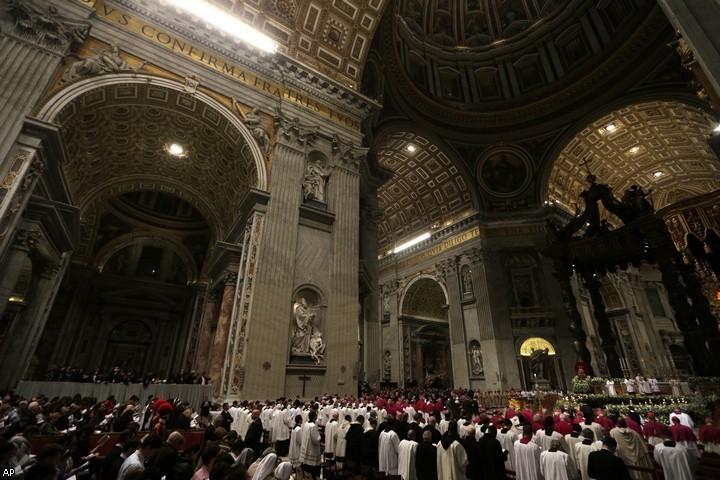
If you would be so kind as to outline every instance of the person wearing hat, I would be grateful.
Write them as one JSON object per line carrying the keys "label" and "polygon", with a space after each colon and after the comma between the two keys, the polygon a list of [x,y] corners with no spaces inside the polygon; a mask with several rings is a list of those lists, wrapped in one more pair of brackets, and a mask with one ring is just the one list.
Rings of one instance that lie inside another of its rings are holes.
{"label": "person wearing hat", "polygon": [[654,412],[648,412],[646,421],[642,428],[642,434],[649,444],[656,445],[663,442],[663,433],[667,427],[662,423],[656,420]]}
{"label": "person wearing hat", "polygon": [[672,424],[668,429],[672,432],[674,441],[679,445],[685,447],[697,456],[699,456],[699,452],[697,446],[697,438],[692,428],[686,426],[680,423],[680,419],[676,416],[671,418]]}
{"label": "person wearing hat", "polygon": [[712,418],[708,417],[705,420],[705,424],[699,429],[699,439],[704,447],[704,452],[711,454],[720,456],[720,428],[713,426]]}

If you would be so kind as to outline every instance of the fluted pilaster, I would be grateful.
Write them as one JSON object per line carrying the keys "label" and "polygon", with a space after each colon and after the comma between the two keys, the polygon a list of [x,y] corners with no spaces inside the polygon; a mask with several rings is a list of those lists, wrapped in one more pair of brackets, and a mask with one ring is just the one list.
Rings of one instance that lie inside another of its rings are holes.
{"label": "fluted pilaster", "polygon": [[443,266],[445,283],[447,289],[449,309],[448,310],[448,319],[452,356],[454,385],[461,387],[469,387],[469,375],[468,368],[466,338],[462,304],[462,293],[460,281],[460,267],[458,257],[452,257],[445,262]]}

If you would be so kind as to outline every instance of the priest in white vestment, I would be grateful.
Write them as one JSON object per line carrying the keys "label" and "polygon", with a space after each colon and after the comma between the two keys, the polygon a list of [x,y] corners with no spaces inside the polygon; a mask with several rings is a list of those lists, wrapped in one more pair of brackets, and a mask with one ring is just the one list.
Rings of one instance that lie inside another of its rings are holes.
{"label": "priest in white vestment", "polygon": [[540,454],[540,472],[547,480],[575,480],[579,478],[578,471],[569,455],[560,449],[560,442],[556,440],[552,440],[550,449]]}
{"label": "priest in white vestment", "polygon": [[695,453],[673,441],[672,433],[667,431],[664,442],[655,446],[653,454],[655,461],[662,466],[665,479],[672,480],[695,480],[694,473],[698,464],[698,459]]}
{"label": "priest in white vestment", "polygon": [[387,421],[386,425],[386,430],[380,433],[378,450],[379,454],[379,471],[389,474],[398,475],[398,453],[400,440],[397,434],[393,429],[394,425],[394,420],[390,417]]}
{"label": "priest in white vestment", "polygon": [[345,457],[346,451],[346,435],[350,427],[351,421],[350,415],[346,415],[339,425],[336,436],[335,450],[334,451],[336,461],[340,457]]}
{"label": "priest in white vestment", "polygon": [[457,430],[457,424],[453,421],[449,421],[446,432],[437,446],[437,467],[438,479],[449,480],[465,480],[465,475],[468,464],[468,460],[466,452],[460,441]]}
{"label": "priest in white vestment", "polygon": [[398,473],[402,478],[404,480],[417,480],[415,469],[416,450],[419,444],[416,441],[416,432],[413,430],[409,430],[407,434],[407,439],[400,441],[398,449]]}
{"label": "priest in white vestment", "polygon": [[602,442],[598,442],[594,440],[594,432],[590,429],[587,428],[583,430],[582,435],[584,437],[583,441],[575,445],[575,453],[576,463],[581,475],[582,480],[593,480],[588,475],[587,470],[589,453],[602,449]]}
{"label": "priest in white vestment", "polygon": [[294,468],[300,465],[300,460],[301,434],[300,436],[302,421],[302,415],[296,415],[295,420],[295,426],[292,430],[290,435],[290,439],[289,454],[288,453],[289,461]]}
{"label": "priest in white vestment", "polygon": [[331,453],[334,455],[337,438],[337,434],[339,427],[338,418],[338,414],[334,413],[329,422],[325,426],[325,439],[324,453]]}
{"label": "priest in white vestment", "polygon": [[515,442],[514,447],[516,480],[541,480],[544,478],[540,471],[540,461],[541,449],[536,443],[532,442],[532,426],[526,424],[523,428],[523,437]]}
{"label": "priest in white vestment", "polygon": [[500,443],[503,449],[508,452],[507,460],[505,462],[505,469],[515,471],[515,453],[514,444],[519,438],[512,428],[512,421],[506,418],[503,423],[503,428],[497,431],[497,439]]}

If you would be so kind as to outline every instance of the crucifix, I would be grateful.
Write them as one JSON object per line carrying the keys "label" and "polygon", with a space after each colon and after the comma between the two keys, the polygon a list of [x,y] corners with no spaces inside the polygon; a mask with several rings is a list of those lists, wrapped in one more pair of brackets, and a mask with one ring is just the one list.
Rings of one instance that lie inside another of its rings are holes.
{"label": "crucifix", "polygon": [[311,377],[307,375],[302,375],[304,376],[300,376],[297,378],[303,382],[302,393],[303,400],[305,397],[305,385],[307,380],[311,380]]}

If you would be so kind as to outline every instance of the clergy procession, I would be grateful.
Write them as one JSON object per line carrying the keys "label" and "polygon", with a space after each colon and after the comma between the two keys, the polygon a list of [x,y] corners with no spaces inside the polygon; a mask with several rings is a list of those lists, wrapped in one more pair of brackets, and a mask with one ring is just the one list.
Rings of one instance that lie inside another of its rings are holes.
{"label": "clergy procession", "polygon": [[[720,478],[720,431],[708,417],[699,428],[685,411],[675,410],[663,424],[652,411],[641,417],[633,412],[623,416],[584,405],[576,412],[556,410],[552,412],[533,409],[529,402],[521,411],[509,406],[484,408],[471,391],[448,392],[444,395],[402,395],[400,390],[391,395],[378,393],[357,398],[327,396],[309,401],[279,399],[275,401],[224,403],[219,411],[211,411],[209,402],[204,402],[199,411],[178,400],[150,399],[143,408],[135,398],[120,404],[108,400],[90,406],[87,399],[74,398],[70,404],[38,396],[30,401],[6,395],[1,406],[0,468],[20,479],[73,479],[124,480],[135,478],[186,480],[252,480],[337,478],[407,480],[497,480],[511,478],[522,480],[651,480],[657,478],[680,480]],[[102,441],[93,449],[89,438],[93,433],[118,431],[117,444],[109,455],[99,454]],[[202,433],[201,441],[185,441],[194,428]]]}

